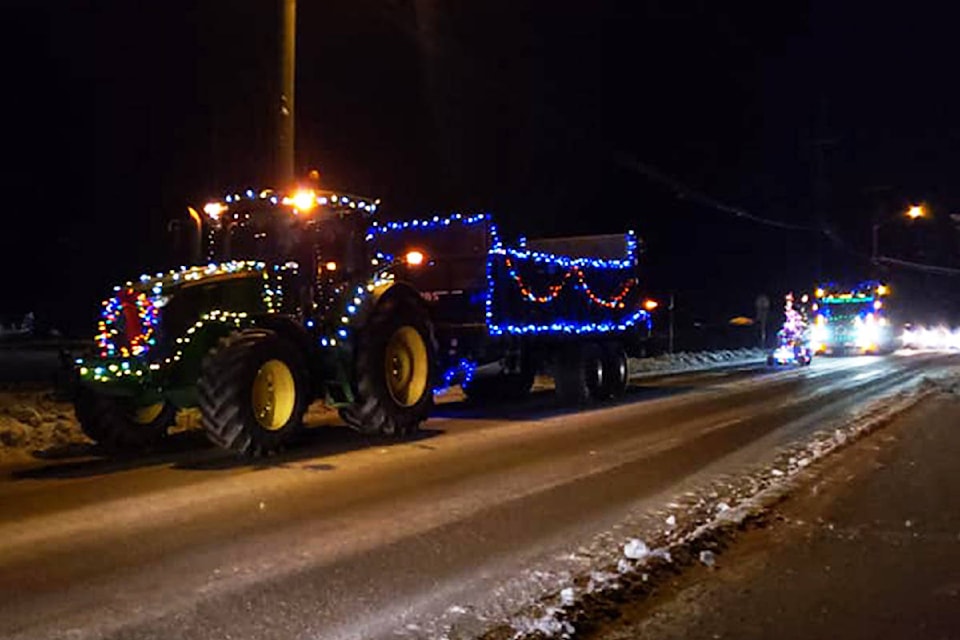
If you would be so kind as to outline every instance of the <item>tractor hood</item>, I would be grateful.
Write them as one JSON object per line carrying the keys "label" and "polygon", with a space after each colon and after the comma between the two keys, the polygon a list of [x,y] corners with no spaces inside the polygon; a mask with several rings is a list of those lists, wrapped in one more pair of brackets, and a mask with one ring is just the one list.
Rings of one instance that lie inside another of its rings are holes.
{"label": "tractor hood", "polygon": [[143,275],[137,281],[114,287],[114,295],[103,302],[96,340],[100,358],[153,358],[156,351],[168,351],[164,346],[183,337],[200,318],[210,314],[227,312],[253,314],[276,312],[282,303],[282,278],[286,273],[297,268],[296,263],[273,265],[257,261],[233,261],[181,269],[151,276]]}

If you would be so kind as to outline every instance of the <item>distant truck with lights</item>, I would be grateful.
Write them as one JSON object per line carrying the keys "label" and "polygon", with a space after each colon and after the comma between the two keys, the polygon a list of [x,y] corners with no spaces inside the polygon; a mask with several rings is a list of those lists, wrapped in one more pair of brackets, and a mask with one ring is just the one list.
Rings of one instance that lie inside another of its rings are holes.
{"label": "distant truck with lights", "polygon": [[103,304],[94,353],[73,360],[76,413],[87,436],[111,449],[146,447],[165,435],[179,408],[199,407],[203,428],[214,443],[244,456],[275,453],[297,436],[307,406],[318,399],[337,410],[347,424],[364,433],[408,435],[417,431],[430,412],[436,391],[459,383],[471,400],[517,399],[530,392],[537,372],[552,374],[559,400],[574,405],[623,395],[628,384],[628,354],[638,354],[650,333],[653,302],[644,298],[638,275],[638,240],[634,233],[534,240],[512,245],[504,241],[489,214],[461,215],[397,222],[377,221],[378,200],[321,190],[267,191],[230,194],[191,213],[205,258],[194,266],[144,276],[117,286]]}
{"label": "distant truck with lights", "polygon": [[832,283],[820,285],[816,290],[812,306],[813,320],[811,331],[811,341],[815,353],[832,354],[866,354],[887,353],[895,350],[897,337],[889,313],[890,286],[878,281],[865,281],[851,288],[844,288]]}

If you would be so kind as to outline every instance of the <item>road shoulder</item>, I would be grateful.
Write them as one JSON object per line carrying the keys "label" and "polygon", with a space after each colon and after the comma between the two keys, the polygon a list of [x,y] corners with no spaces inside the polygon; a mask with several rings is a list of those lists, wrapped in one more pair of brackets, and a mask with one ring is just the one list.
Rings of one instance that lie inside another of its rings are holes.
{"label": "road shoulder", "polygon": [[602,625],[587,637],[603,640],[634,638],[698,638],[921,637],[960,638],[960,513],[953,506],[960,491],[960,465],[956,464],[960,443],[960,399],[954,394],[937,394],[878,431],[827,460],[810,481],[749,526],[718,554],[712,567],[700,564],[666,581],[648,597],[609,613],[619,619]]}

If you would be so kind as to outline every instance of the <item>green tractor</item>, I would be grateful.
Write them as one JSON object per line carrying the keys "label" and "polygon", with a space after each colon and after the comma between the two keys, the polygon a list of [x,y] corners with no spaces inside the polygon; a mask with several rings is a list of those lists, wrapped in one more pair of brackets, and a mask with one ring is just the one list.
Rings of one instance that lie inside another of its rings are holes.
{"label": "green tractor", "polygon": [[459,384],[471,401],[516,400],[531,392],[536,373],[552,375],[559,401],[572,405],[623,397],[628,385],[628,356],[640,356],[651,329],[653,302],[644,298],[639,276],[639,240],[634,233],[521,240],[516,246],[504,243],[491,217],[485,213],[388,222],[373,219],[378,201],[324,191],[303,191],[291,194],[246,191],[206,205],[201,213],[190,209],[196,226],[194,253],[206,252],[208,264],[142,277],[118,287],[103,304],[95,356],[75,360],[76,412],[87,435],[111,449],[142,448],[164,437],[180,408],[199,407],[205,432],[217,445],[251,457],[279,451],[297,433],[308,405],[317,399],[338,410],[344,422],[362,432],[401,436],[415,433],[429,414],[434,391]]}
{"label": "green tractor", "polygon": [[315,190],[285,194],[268,191],[232,195],[191,212],[208,264],[140,277],[117,288],[103,304],[96,343],[97,354],[73,360],[75,411],[86,435],[111,450],[149,448],[166,434],[180,408],[199,407],[205,432],[215,444],[247,457],[276,453],[297,434],[308,405],[318,399],[335,408],[349,425],[365,433],[413,434],[429,414],[436,377],[436,343],[430,317],[418,291],[394,277],[391,260],[372,252],[366,235],[378,200]]}

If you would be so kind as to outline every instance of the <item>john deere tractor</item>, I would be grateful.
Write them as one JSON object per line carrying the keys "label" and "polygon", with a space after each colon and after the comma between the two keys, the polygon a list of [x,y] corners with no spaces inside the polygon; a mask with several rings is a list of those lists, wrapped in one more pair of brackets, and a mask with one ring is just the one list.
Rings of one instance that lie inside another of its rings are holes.
{"label": "john deere tractor", "polygon": [[139,278],[116,287],[103,305],[94,356],[75,359],[75,409],[86,435],[110,449],[143,448],[164,437],[179,408],[199,407],[205,432],[214,443],[243,455],[258,456],[276,452],[296,434],[307,406],[317,398],[336,408],[348,424],[366,433],[408,434],[418,429],[431,407],[436,345],[432,325],[422,299],[412,287],[396,279],[392,260],[373,251],[366,235],[379,201],[338,193],[311,190],[286,194],[268,191],[233,194],[191,212],[207,263]]}
{"label": "john deere tractor", "polygon": [[337,409],[345,422],[364,433],[412,434],[427,417],[435,389],[459,384],[471,400],[518,399],[531,391],[536,373],[552,374],[559,400],[574,405],[623,396],[628,384],[628,355],[639,355],[650,332],[653,302],[644,299],[638,276],[639,239],[633,233],[523,240],[515,247],[503,242],[489,214],[437,216],[428,219],[386,222],[375,220],[376,200],[328,192],[306,191],[289,194],[247,191],[191,211],[208,264],[142,277],[117,287],[103,305],[95,356],[76,360],[76,411],[88,436],[112,448],[143,447],[164,436],[178,408],[199,406],[205,431],[214,443],[248,456],[276,452],[296,434],[308,404],[318,399]]}

